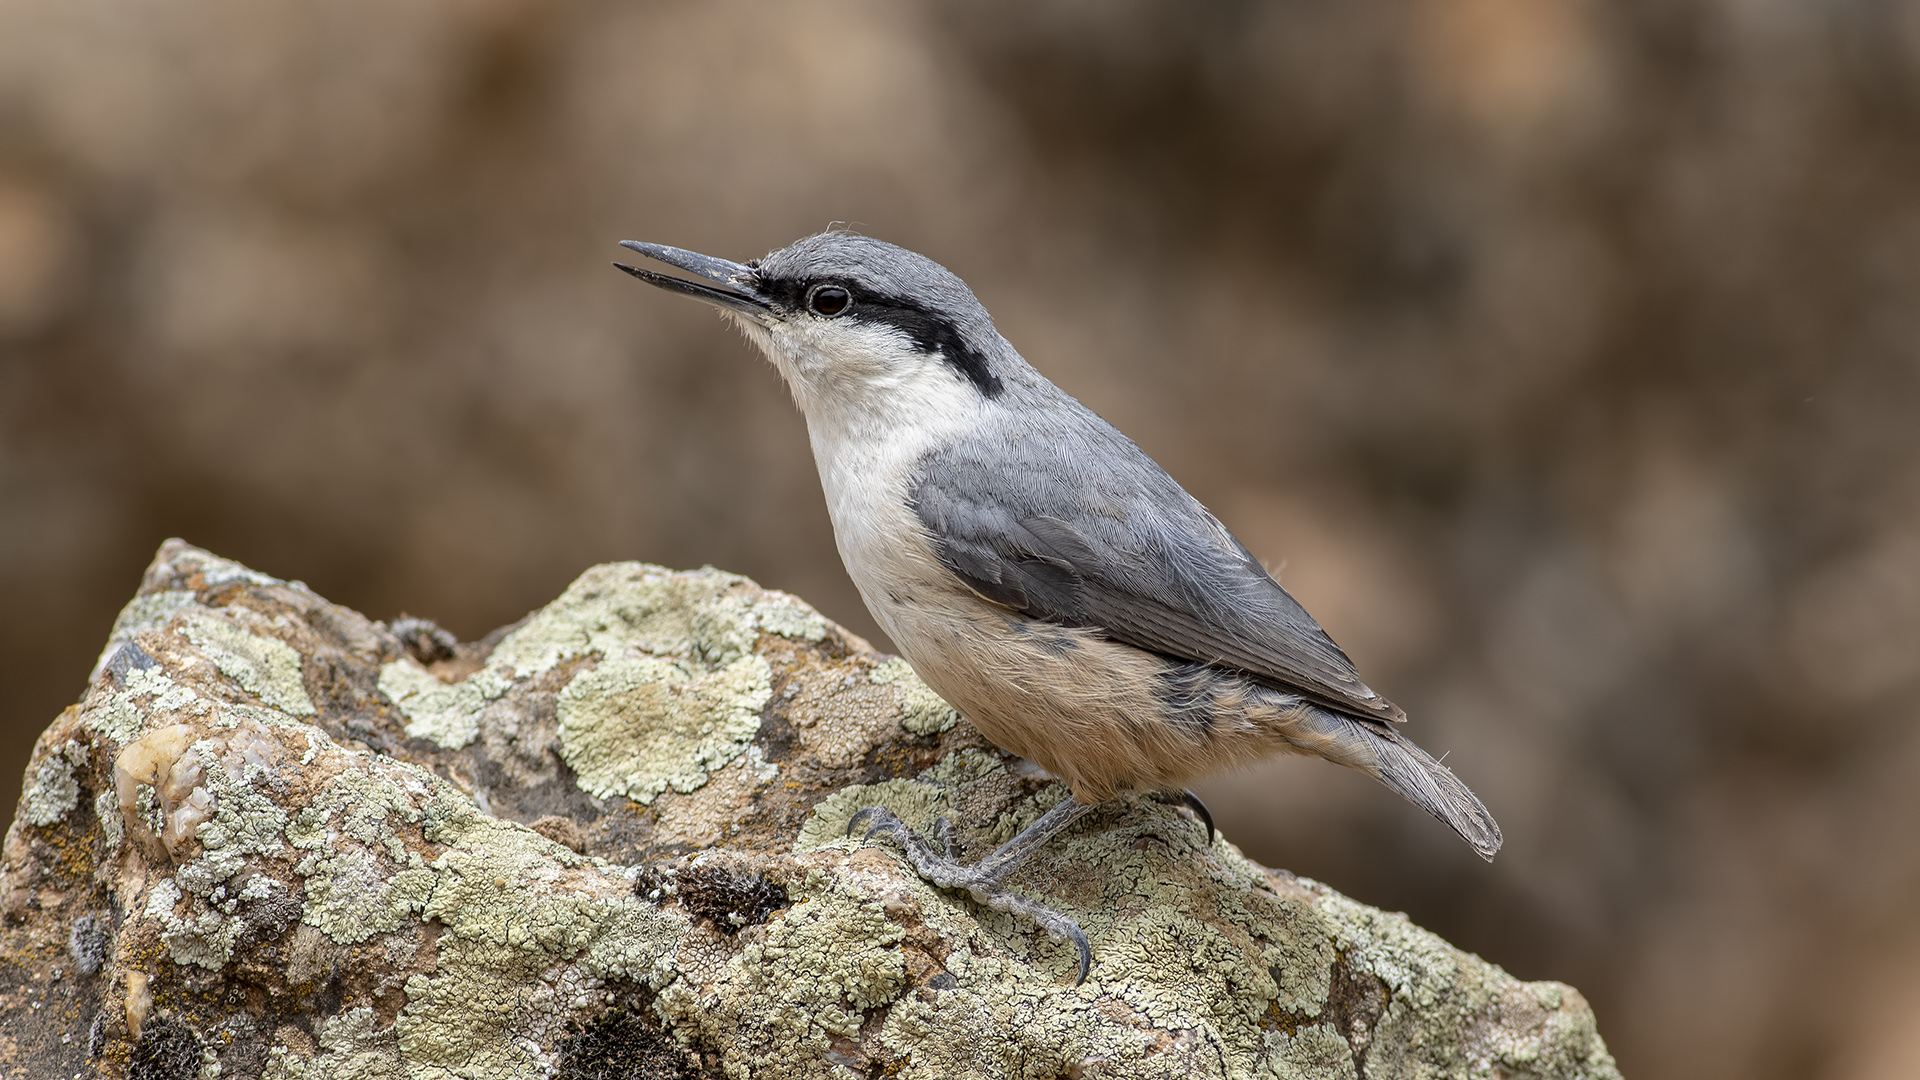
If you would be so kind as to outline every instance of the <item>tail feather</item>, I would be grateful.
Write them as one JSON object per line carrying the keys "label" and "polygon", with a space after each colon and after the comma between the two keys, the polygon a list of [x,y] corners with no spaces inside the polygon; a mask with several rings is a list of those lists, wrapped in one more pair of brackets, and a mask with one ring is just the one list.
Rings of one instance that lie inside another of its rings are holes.
{"label": "tail feather", "polygon": [[1315,707],[1288,727],[1286,738],[1302,750],[1368,774],[1455,830],[1479,855],[1490,861],[1504,843],[1500,828],[1485,806],[1451,771],[1393,727],[1346,716]]}

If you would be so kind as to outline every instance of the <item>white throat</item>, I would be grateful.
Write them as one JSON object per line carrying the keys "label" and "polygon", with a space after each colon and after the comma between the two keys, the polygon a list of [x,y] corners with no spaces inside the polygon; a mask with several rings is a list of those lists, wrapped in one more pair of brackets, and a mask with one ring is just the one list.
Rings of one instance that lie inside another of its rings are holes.
{"label": "white throat", "polygon": [[849,324],[799,325],[773,332],[741,320],[744,331],[759,345],[787,382],[804,416],[840,552],[850,574],[877,616],[886,621],[874,600],[883,580],[903,572],[901,539],[921,532],[908,503],[907,481],[925,452],[954,443],[980,426],[980,413],[991,405],[972,384],[939,358],[922,354],[899,332],[883,326]]}

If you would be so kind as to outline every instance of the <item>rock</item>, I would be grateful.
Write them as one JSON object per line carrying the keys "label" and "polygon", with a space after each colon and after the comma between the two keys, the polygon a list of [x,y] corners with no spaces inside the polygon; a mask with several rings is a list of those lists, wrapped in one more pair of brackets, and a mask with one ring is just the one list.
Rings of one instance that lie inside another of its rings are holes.
{"label": "rock", "polygon": [[396,633],[307,590],[169,540],[116,624],[89,690],[40,737],[0,867],[0,1074],[180,1080],[197,1077],[1177,1077],[1618,1076],[1581,995],[1560,983],[1526,983],[1414,926],[1311,881],[1255,865],[1180,809],[1146,796],[1114,804],[1037,856],[1018,884],[1080,920],[1097,952],[1091,978],[1075,988],[1073,951],[1027,924],[925,885],[892,850],[842,836],[855,809],[883,802],[919,828],[947,813],[968,852],[984,852],[1065,796],[1062,787],[990,746],[905,669],[792,598],[713,569],[681,573],[631,562],[591,568],[550,605],[476,643],[453,643],[412,619]]}

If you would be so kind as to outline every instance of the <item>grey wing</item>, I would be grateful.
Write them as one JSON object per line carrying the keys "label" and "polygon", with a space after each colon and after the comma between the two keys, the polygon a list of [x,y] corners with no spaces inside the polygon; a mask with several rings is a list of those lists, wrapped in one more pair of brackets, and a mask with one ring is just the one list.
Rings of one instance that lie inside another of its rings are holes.
{"label": "grey wing", "polygon": [[1236,669],[1257,680],[1344,712],[1381,720],[1405,720],[1404,712],[1363,684],[1347,655],[1221,524],[1124,436],[1092,417],[1097,428],[1038,437],[1003,437],[935,452],[920,463],[911,490],[916,512],[943,563],[984,598],[1039,620],[1099,630],[1109,638],[1166,656]]}

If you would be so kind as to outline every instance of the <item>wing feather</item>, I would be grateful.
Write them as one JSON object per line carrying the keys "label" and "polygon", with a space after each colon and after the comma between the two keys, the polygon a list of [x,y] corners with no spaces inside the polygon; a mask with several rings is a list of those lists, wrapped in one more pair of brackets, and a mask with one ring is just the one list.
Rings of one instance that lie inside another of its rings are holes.
{"label": "wing feather", "polygon": [[1343,712],[1380,720],[1405,720],[1401,710],[1366,686],[1345,653],[1226,528],[1125,437],[1086,412],[1092,423],[1077,430],[977,440],[934,452],[920,462],[910,489],[916,512],[943,563],[984,598],[1033,618],[1100,631],[1111,639],[1178,659],[1219,665]]}

